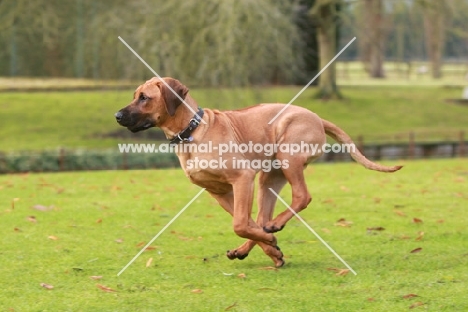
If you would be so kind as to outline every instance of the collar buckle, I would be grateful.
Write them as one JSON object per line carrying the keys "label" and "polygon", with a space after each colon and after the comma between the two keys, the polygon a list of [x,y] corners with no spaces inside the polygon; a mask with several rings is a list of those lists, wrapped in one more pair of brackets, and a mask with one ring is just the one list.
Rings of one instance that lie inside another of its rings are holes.
{"label": "collar buckle", "polygon": [[181,131],[176,135],[173,138],[170,142],[171,145],[175,145],[182,142],[191,142],[193,141],[193,137],[191,136],[191,132],[197,128],[201,122],[203,117],[204,113],[203,109],[199,107],[198,111],[194,116],[191,120],[190,118],[189,124],[185,129]]}

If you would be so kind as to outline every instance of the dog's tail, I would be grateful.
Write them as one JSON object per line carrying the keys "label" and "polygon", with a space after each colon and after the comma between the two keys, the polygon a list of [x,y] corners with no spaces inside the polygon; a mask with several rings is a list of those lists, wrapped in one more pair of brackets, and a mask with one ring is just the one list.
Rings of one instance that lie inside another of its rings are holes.
{"label": "dog's tail", "polygon": [[400,170],[403,166],[386,166],[377,164],[367,159],[356,147],[354,143],[350,137],[340,128],[334,124],[326,120],[322,119],[322,122],[324,127],[325,133],[331,137],[336,141],[343,144],[347,144],[352,147],[348,150],[350,150],[350,154],[353,159],[368,169],[373,170],[384,172],[394,172]]}

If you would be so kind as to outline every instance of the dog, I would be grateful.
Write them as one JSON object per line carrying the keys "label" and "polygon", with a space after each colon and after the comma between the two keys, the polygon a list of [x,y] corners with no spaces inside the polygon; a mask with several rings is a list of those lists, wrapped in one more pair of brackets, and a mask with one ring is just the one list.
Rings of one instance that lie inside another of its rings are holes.
{"label": "dog", "polygon": [[[276,267],[284,266],[283,254],[277,244],[277,240],[273,233],[280,231],[294,215],[288,208],[273,218],[273,213],[277,198],[271,190],[278,194],[287,182],[292,187],[292,201],[290,207],[297,213],[306,208],[312,199],[305,182],[303,172],[307,165],[321,156],[323,152],[319,149],[314,153],[307,151],[292,152],[285,149],[276,149],[273,154],[250,150],[232,149],[223,153],[223,160],[230,160],[230,166],[195,166],[194,161],[204,159],[206,165],[221,161],[219,153],[193,150],[187,151],[180,148],[189,144],[197,145],[209,143],[213,146],[239,145],[264,146],[268,145],[285,146],[312,144],[323,146],[326,142],[326,134],[341,144],[353,144],[351,138],[336,125],[319,117],[314,113],[304,108],[292,105],[287,107],[283,104],[261,104],[239,110],[225,111],[201,109],[189,93],[189,89],[175,78],[153,78],[137,87],[130,104],[115,113],[115,117],[118,123],[133,132],[141,131],[158,126],[175,147],[182,168],[191,182],[206,189],[233,218],[233,227],[235,234],[248,240],[237,248],[227,251],[227,258],[243,260],[257,243],[271,259]],[[349,152],[353,159],[368,169],[384,172],[395,172],[403,166],[383,166],[369,160],[356,149]],[[254,189],[254,179],[259,174],[257,199],[258,213],[256,221],[251,218]],[[250,166],[236,167],[238,160],[245,164],[273,164],[272,168],[263,168]]]}

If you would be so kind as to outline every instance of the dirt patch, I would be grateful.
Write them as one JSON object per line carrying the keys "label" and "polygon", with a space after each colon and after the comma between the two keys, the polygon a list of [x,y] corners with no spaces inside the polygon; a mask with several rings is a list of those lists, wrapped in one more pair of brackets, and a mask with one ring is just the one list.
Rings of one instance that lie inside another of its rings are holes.
{"label": "dirt patch", "polygon": [[468,99],[446,99],[445,101],[449,103],[452,103],[461,105],[468,106]]}

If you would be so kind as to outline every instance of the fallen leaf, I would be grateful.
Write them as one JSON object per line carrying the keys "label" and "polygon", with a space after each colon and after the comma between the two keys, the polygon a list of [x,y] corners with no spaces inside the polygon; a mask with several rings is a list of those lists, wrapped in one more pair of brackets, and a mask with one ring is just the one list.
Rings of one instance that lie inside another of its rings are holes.
{"label": "fallen leaf", "polygon": [[14,229],[15,232],[22,232],[22,230],[16,227]]}
{"label": "fallen leaf", "polygon": [[395,213],[400,216],[405,216],[407,215],[403,212],[399,210],[394,210]]}
{"label": "fallen leaf", "polygon": [[259,268],[259,270],[268,270],[277,271],[278,269],[278,268],[270,266],[265,267]]}
{"label": "fallen leaf", "polygon": [[421,219],[417,218],[413,218],[413,221],[411,222],[416,223],[423,223],[423,221]]}
{"label": "fallen leaf", "polygon": [[111,188],[112,191],[117,191],[123,189],[119,186],[113,185]]}
{"label": "fallen leaf", "polygon": [[149,258],[146,263],[146,266],[147,268],[150,267],[153,260],[153,258]]}
{"label": "fallen leaf", "polygon": [[326,228],[322,228],[322,231],[328,234],[332,233],[331,232],[330,230]]}
{"label": "fallen leaf", "polygon": [[327,268],[327,270],[337,272],[338,272],[342,269],[336,268]]}
{"label": "fallen leaf", "polygon": [[330,199],[323,200],[322,203],[329,204],[333,204],[334,202],[334,200],[330,198]]}
{"label": "fallen leaf", "polygon": [[224,311],[227,311],[231,309],[237,305],[237,304],[235,301],[234,303],[226,308],[225,309]]}
{"label": "fallen leaf", "polygon": [[349,273],[350,270],[348,269],[331,268],[330,268],[327,268],[327,270],[332,271],[337,273],[335,275],[339,276],[343,276]]}
{"label": "fallen leaf", "polygon": [[99,224],[102,223],[102,219],[99,219],[95,222]]}
{"label": "fallen leaf", "polygon": [[402,235],[401,234],[400,239],[409,239],[412,238],[406,235]]}
{"label": "fallen leaf", "polygon": [[195,293],[199,294],[204,292],[200,289],[194,289],[190,292]]}
{"label": "fallen leaf", "polygon": [[90,279],[94,280],[98,280],[102,279],[103,276],[90,276]]}
{"label": "fallen leaf", "polygon": [[121,238],[117,239],[114,241],[117,243],[123,243],[124,240]]}
{"label": "fallen leaf", "polygon": [[346,219],[342,218],[341,218],[333,225],[337,226],[346,227],[350,227],[353,222],[351,221],[347,221]]}
{"label": "fallen leaf", "polygon": [[34,209],[40,211],[45,211],[52,210],[50,209],[52,208],[41,205],[34,205],[33,207],[32,205],[32,209]]}
{"label": "fallen leaf", "polygon": [[382,227],[370,227],[372,228],[367,228],[367,231],[382,231],[386,229]]}
{"label": "fallen leaf", "polygon": [[438,222],[436,223],[441,223],[439,224],[446,222],[442,219],[440,219],[436,221]]}
{"label": "fallen leaf", "polygon": [[115,292],[116,292],[116,291],[110,288],[100,284],[96,284],[97,287],[106,292],[111,292],[109,293]]}
{"label": "fallen leaf", "polygon": [[55,287],[49,284],[44,283],[40,283],[40,286],[49,290],[53,289]]}
{"label": "fallen leaf", "polygon": [[348,269],[343,269],[336,273],[337,276],[343,276],[348,274],[350,270]]}
{"label": "fallen leaf", "polygon": [[185,241],[190,241],[194,239],[192,238],[182,236],[178,236],[179,239]]}
{"label": "fallen leaf", "polygon": [[241,273],[237,275],[239,278],[246,278],[246,274],[245,273]]}
{"label": "fallen leaf", "polygon": [[64,192],[66,190],[63,188],[57,188],[56,190],[57,194],[60,194]]}
{"label": "fallen leaf", "polygon": [[35,216],[29,216],[25,219],[30,222],[35,223],[37,222],[37,218],[36,220]]}
{"label": "fallen leaf", "polygon": [[419,231],[421,232],[418,232],[418,237],[414,240],[418,241],[422,240],[423,237],[425,233],[423,231]]}
{"label": "fallen leaf", "polygon": [[376,300],[373,298],[367,298],[367,301],[372,302]]}
{"label": "fallen leaf", "polygon": [[374,197],[374,203],[380,203],[381,202],[381,198],[376,197],[375,199]]}
{"label": "fallen leaf", "polygon": [[411,251],[410,253],[417,253],[421,251],[423,249],[420,247],[418,248],[417,248]]}
{"label": "fallen leaf", "polygon": [[141,247],[145,245],[147,243],[143,242],[141,242],[137,244],[136,247]]}
{"label": "fallen leaf", "polygon": [[157,248],[153,246],[149,246],[145,248],[145,251],[155,250]]}
{"label": "fallen leaf", "polygon": [[19,201],[21,199],[19,198],[13,198],[11,204],[11,208],[14,209],[15,207],[15,202]]}
{"label": "fallen leaf", "polygon": [[54,240],[58,240],[59,239],[55,236],[51,235],[47,237],[49,238],[48,239]]}
{"label": "fallen leaf", "polygon": [[416,297],[418,297],[418,295],[414,294],[408,294],[403,296],[404,299],[408,299]]}
{"label": "fallen leaf", "polygon": [[412,309],[416,307],[424,305],[424,303],[422,302],[417,302],[413,303],[409,308]]}

